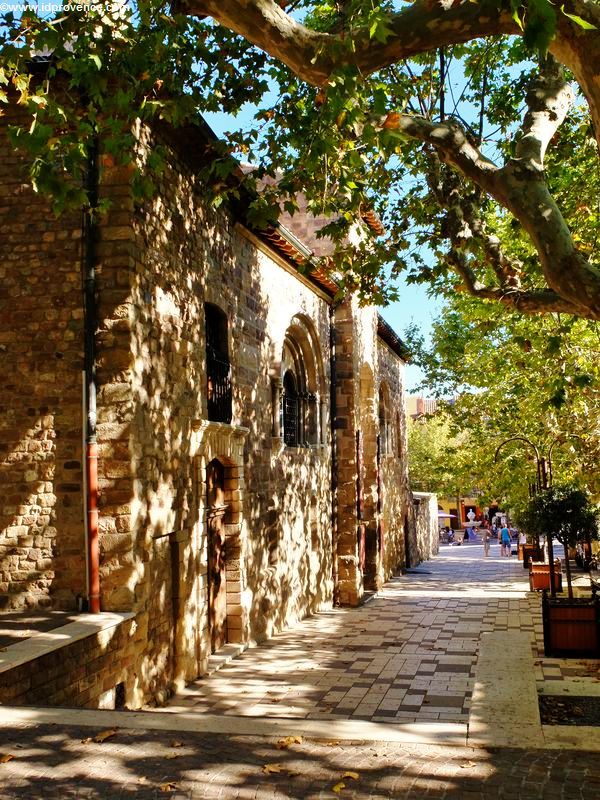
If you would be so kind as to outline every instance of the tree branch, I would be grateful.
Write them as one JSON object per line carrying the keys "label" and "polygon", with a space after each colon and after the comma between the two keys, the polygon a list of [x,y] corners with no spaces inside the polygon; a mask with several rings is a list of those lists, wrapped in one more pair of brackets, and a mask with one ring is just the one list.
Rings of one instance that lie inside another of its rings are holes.
{"label": "tree branch", "polygon": [[530,314],[556,312],[585,316],[579,307],[572,304],[550,289],[544,290],[528,290],[493,288],[487,287],[478,281],[464,253],[452,248],[448,254],[448,261],[461,278],[462,284],[457,289],[480,299],[489,300],[500,303],[516,311]]}
{"label": "tree branch", "polygon": [[518,165],[533,172],[542,172],[544,168],[544,157],[548,144],[564,120],[574,100],[574,91],[565,81],[562,69],[553,57],[549,56],[545,61],[540,72],[530,83],[526,96],[527,111],[524,118],[520,137],[517,142],[515,158],[509,162],[514,166]]}
{"label": "tree branch", "polygon": [[315,85],[322,85],[338,67],[354,64],[363,74],[369,74],[410,56],[450,44],[464,43],[473,39],[501,33],[517,35],[521,32],[508,10],[492,13],[481,9],[478,3],[457,4],[449,0],[419,0],[396,13],[390,15],[389,26],[391,33],[385,44],[370,38],[367,27],[355,31],[349,30],[331,34],[313,31],[292,18],[273,0],[175,0],[173,7],[174,11],[191,15],[210,16],[219,23],[241,35],[256,46],[283,62],[299,77]]}
{"label": "tree branch", "polygon": [[[452,165],[514,215],[529,236],[539,255],[541,269],[549,288],[564,298],[580,315],[600,319],[600,269],[576,248],[565,220],[545,181],[543,157],[547,146],[566,116],[573,98],[572,90],[565,83],[554,61],[548,60],[544,67],[544,73],[536,77],[527,95],[529,105],[522,126],[523,135],[517,147],[516,155],[500,169],[483,155],[470,141],[462,127],[455,122],[434,123],[407,115],[388,115],[382,127],[393,127],[413,138],[430,144],[443,162]],[[515,285],[509,271],[500,262],[492,241],[487,241],[487,255],[495,269],[500,268],[499,277],[504,274],[507,285]],[[464,239],[465,232],[455,232],[453,236]]]}

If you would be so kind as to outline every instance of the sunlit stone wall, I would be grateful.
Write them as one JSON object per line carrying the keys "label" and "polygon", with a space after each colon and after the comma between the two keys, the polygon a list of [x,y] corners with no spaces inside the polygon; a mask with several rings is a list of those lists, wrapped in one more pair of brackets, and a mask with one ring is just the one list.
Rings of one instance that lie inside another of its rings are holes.
{"label": "sunlit stone wall", "polygon": [[[116,242],[111,210],[101,240],[117,244],[116,266],[102,269],[101,389],[102,607],[113,610],[133,609],[146,619],[148,638],[144,661],[149,692],[159,694],[167,675],[177,686],[206,669],[210,648],[208,624],[206,466],[215,457],[226,467],[227,637],[231,643],[259,640],[332,601],[329,397],[329,305],[326,297],[239,225],[231,214],[211,207],[190,163],[173,156],[152,199],[132,212],[133,225],[119,229]],[[313,360],[321,423],[318,440],[308,446],[286,447],[274,430],[274,385],[281,380],[284,343],[289,332],[302,331]],[[232,367],[233,417],[231,424],[207,424],[205,302],[216,304],[229,318],[228,347]],[[103,184],[107,193],[120,184],[122,170],[106,159]]]}
{"label": "sunlit stone wall", "polygon": [[[116,674],[130,706],[164,698],[175,688],[206,670],[209,658],[206,469],[215,457],[225,466],[227,639],[231,644],[261,640],[313,611],[330,606],[333,598],[330,381],[330,298],[243,226],[232,212],[210,204],[193,158],[207,144],[199,139],[173,151],[150,199],[136,204],[131,191],[132,170],[105,154],[101,159],[101,196],[111,202],[108,212],[99,219],[97,279],[98,316],[97,345],[101,607],[106,611],[133,611],[136,617],[121,664],[97,678],[104,695]],[[85,577],[82,388],[83,345],[80,216],[55,218],[39,197],[23,186],[18,162],[2,136],[0,161],[0,602],[4,608],[47,605],[72,609],[86,592]],[[402,366],[397,357],[377,343],[376,312],[347,299],[335,310],[339,466],[338,569],[341,602],[356,606],[367,589],[376,588],[404,560],[402,517],[406,513],[405,456],[385,455],[381,467],[384,495],[382,513],[378,512],[377,479],[378,392],[384,378],[398,408]],[[204,303],[216,304],[227,315],[233,394],[232,424],[208,422]],[[279,421],[279,392],[292,352],[303,361],[314,424],[309,436],[296,447],[285,446]],[[361,570],[357,541],[356,432],[362,435],[364,518],[367,541],[367,566]],[[156,143],[140,129],[140,164]]]}
{"label": "sunlit stone wall", "polygon": [[0,114],[0,611],[46,606],[74,608],[77,596],[85,593],[85,562],[83,545],[82,468],[82,321],[80,263],[81,215],[66,215],[58,222],[47,202],[27,185],[23,164],[8,141],[7,126],[20,118]]}
{"label": "sunlit stone wall", "polygon": [[404,366],[401,360],[382,339],[378,339],[377,358],[379,378],[379,387],[383,384],[387,393],[387,446],[382,449],[381,459],[382,491],[380,518],[383,528],[380,568],[381,577],[386,580],[400,568],[415,565],[421,560],[417,542],[415,521],[411,494],[409,489],[406,438],[406,423],[403,380]]}

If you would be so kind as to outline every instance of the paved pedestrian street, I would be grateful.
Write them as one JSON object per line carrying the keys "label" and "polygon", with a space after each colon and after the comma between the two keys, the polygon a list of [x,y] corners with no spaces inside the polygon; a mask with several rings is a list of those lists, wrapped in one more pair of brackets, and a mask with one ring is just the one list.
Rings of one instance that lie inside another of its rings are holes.
{"label": "paved pedestrian street", "polygon": [[335,610],[319,614],[258,648],[250,649],[208,678],[197,681],[171,702],[171,708],[191,709],[212,714],[319,719],[360,719],[389,723],[426,722],[431,720],[467,723],[481,634],[494,631],[521,631],[530,633],[536,678],[563,679],[572,675],[586,674],[588,664],[543,659],[543,636],[539,596],[528,591],[527,572],[516,558],[500,558],[498,545],[491,548],[493,557],[483,560],[481,545],[443,547],[440,556],[389,582],[374,600],[359,608]]}
{"label": "paved pedestrian street", "polygon": [[195,682],[163,708],[138,712],[16,708],[0,708],[0,800],[16,798],[372,798],[590,799],[600,797],[600,727],[540,725],[537,694],[600,696],[600,661],[544,659],[539,596],[528,591],[527,574],[517,558],[501,558],[495,545],[490,559],[484,559],[481,545],[443,546],[438,556],[388,583],[371,601],[358,609],[338,609],[318,614],[266,643],[248,649],[207,677]]}

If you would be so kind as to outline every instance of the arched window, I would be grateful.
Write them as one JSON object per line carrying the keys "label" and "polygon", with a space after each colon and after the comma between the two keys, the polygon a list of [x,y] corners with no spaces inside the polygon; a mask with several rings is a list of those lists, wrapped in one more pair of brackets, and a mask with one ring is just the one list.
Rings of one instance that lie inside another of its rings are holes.
{"label": "arched window", "polygon": [[324,383],[319,344],[310,322],[302,317],[295,317],[286,333],[283,349],[281,367],[281,379],[280,430],[285,444],[289,446],[311,446],[324,441],[325,400]]}
{"label": "arched window", "polygon": [[230,423],[232,418],[231,368],[228,351],[228,320],[226,315],[220,308],[208,302],[205,306],[207,382],[207,397],[208,419],[212,421]]}

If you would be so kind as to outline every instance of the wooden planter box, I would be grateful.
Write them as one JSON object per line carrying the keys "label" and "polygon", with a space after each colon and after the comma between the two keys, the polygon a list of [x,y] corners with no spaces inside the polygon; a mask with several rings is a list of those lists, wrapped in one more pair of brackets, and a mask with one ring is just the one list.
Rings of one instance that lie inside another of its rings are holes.
{"label": "wooden planter box", "polygon": [[542,602],[542,609],[545,655],[552,657],[600,657],[600,599],[596,596],[581,598],[551,598],[544,590]]}
{"label": "wooden planter box", "polygon": [[531,561],[540,561],[543,557],[540,549],[534,544],[524,544],[519,546],[522,547],[523,559],[523,568],[528,569]]}
{"label": "wooden planter box", "polygon": [[[531,561],[529,567],[529,582],[531,591],[538,590],[550,589],[550,564],[538,563]],[[561,562],[556,560],[554,570],[554,586],[556,591],[562,591],[562,585]]]}

